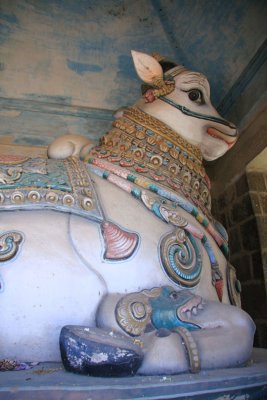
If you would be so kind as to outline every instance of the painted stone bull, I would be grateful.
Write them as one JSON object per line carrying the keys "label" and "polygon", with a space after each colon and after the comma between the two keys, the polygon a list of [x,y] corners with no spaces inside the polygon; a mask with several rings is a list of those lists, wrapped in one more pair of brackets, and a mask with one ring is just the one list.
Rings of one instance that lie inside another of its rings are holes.
{"label": "painted stone bull", "polygon": [[88,139],[73,135],[58,138],[48,149],[49,159],[31,159],[20,157],[1,157],[0,194],[1,223],[0,268],[1,280],[0,357],[32,361],[60,361],[59,335],[63,362],[69,370],[95,374],[122,374],[126,360],[130,366],[129,373],[162,374],[241,365],[250,359],[255,326],[249,316],[240,309],[239,288],[234,269],[228,262],[227,234],[221,225],[211,216],[210,183],[201,160],[213,160],[221,156],[233,146],[237,139],[236,127],[220,117],[210,102],[210,89],[206,77],[179,66],[139,52],[132,52],[137,73],[144,82],[144,95],[135,105],[118,112],[111,129],[101,140],[99,146],[93,146]]}

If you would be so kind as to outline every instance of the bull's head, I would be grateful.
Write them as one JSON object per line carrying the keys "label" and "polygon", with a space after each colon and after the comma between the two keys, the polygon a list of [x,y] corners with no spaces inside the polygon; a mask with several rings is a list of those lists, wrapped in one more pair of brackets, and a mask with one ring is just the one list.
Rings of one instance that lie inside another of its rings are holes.
{"label": "bull's head", "polygon": [[152,87],[146,91],[142,100],[138,102],[138,106],[147,113],[157,118],[165,123],[187,140],[200,148],[204,158],[209,161],[217,159],[227,152],[235,143],[237,139],[237,130],[235,126],[221,117],[212,105],[210,99],[210,88],[208,80],[203,74],[190,71],[183,67],[178,65],[167,71],[165,76],[161,65],[154,57],[140,52],[132,51],[133,60],[138,76],[147,84]]}

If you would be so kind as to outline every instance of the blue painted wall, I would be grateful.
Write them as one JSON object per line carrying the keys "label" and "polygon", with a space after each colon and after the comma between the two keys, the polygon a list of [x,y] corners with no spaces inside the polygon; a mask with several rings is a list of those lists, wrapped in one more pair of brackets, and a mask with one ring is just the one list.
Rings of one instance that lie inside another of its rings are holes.
{"label": "blue painted wall", "polygon": [[[234,86],[267,36],[267,2],[262,0],[71,0],[0,0],[0,93],[2,109],[0,124],[0,134],[4,139],[21,143],[34,141],[45,144],[60,134],[70,132],[87,134],[96,140],[108,127],[112,118],[112,110],[124,105],[132,104],[139,95],[139,82],[131,61],[130,50],[135,49],[146,52],[159,52],[192,68],[203,71],[210,80],[215,105],[221,105],[222,112],[234,115],[235,122],[240,122],[266,91],[265,77],[266,57],[258,57],[261,63],[241,91]],[[244,92],[249,89],[251,101],[244,101]]]}
{"label": "blue painted wall", "polygon": [[180,0],[176,1],[168,0],[152,0],[155,7],[169,37],[175,46],[176,54],[179,59],[193,70],[198,68],[207,75],[211,83],[214,102],[218,105],[238,78],[250,60],[267,37],[267,2],[263,0]]}
{"label": "blue painted wall", "polygon": [[98,108],[115,109],[125,103],[132,103],[139,93],[138,82],[131,60],[130,49],[139,49],[150,52],[156,50],[174,56],[174,52],[156,12],[149,0],[132,1],[38,0],[1,0],[2,10],[1,16],[3,25],[1,52],[3,58],[2,65],[2,78],[1,93],[3,97],[46,101]]}

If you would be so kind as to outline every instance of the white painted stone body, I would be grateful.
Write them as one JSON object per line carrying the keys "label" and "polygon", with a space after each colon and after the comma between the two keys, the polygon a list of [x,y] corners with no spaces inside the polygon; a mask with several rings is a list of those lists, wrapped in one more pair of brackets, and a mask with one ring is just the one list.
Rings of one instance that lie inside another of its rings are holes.
{"label": "white painted stone body", "polygon": [[[139,233],[140,243],[135,255],[128,260],[115,263],[103,260],[104,247],[99,225],[80,217],[52,211],[21,211],[1,213],[1,231],[15,230],[23,233],[24,239],[21,250],[15,259],[0,266],[0,272],[4,282],[4,290],[1,294],[0,349],[0,358],[14,358],[32,361],[54,361],[60,359],[58,340],[60,329],[67,324],[82,324],[94,326],[96,309],[104,293],[128,293],[160,286],[173,284],[162,268],[159,252],[159,244],[162,237],[172,229],[169,225],[161,221],[133,198],[114,186],[98,177],[94,177],[98,194],[108,219],[127,229]],[[208,299],[217,300],[216,292],[211,283],[211,270],[207,255],[199,242],[202,249],[203,263],[202,275],[208,278],[202,279],[194,292]],[[219,250],[217,254],[221,268],[224,271],[226,262]],[[229,302],[226,289],[223,301]],[[189,219],[185,212],[181,211],[182,215]]]}
{"label": "white painted stone body", "polygon": [[[5,285],[4,290],[0,295],[0,358],[13,358],[30,361],[56,361],[60,359],[58,341],[60,330],[63,326],[73,324],[95,326],[96,312],[101,300],[106,295],[114,293],[129,293],[161,286],[172,286],[176,290],[180,290],[179,286],[173,283],[163,270],[159,252],[159,245],[162,237],[173,230],[172,226],[162,221],[146,209],[144,205],[120,189],[97,176],[93,176],[96,191],[107,220],[115,223],[125,229],[138,234],[140,238],[140,244],[131,258],[121,262],[111,262],[103,259],[104,245],[99,225],[80,217],[52,211],[21,211],[1,213],[1,231],[5,232],[13,230],[21,232],[25,238],[15,259],[0,265],[0,272]],[[225,141],[228,137],[231,143],[237,139],[231,139],[231,128],[227,132],[227,137],[220,131],[217,137],[206,135],[208,123],[195,118],[181,116],[181,112],[159,101],[148,105],[141,101],[140,108],[165,122],[165,114],[170,126],[185,138],[187,129],[195,129],[194,138],[189,137],[193,144],[202,145],[208,159],[213,159],[225,152],[229,147]],[[196,239],[200,248],[203,265],[199,284],[191,291],[207,300],[216,301],[219,307],[217,294],[212,283],[210,261],[199,239]],[[229,315],[230,308],[221,308],[222,312],[219,319],[231,322],[225,325],[230,338],[232,330],[237,338],[237,329],[244,324],[249,337],[242,349],[243,359],[249,357],[253,327],[248,317],[241,315],[241,322],[236,319],[237,310]],[[230,304],[226,286],[226,260],[211,236],[205,232],[212,246],[222,272],[224,282],[223,303]],[[200,340],[200,347],[205,348],[207,330],[217,311],[216,307],[216,312],[206,313],[206,327],[203,331],[204,341]],[[194,218],[183,210],[179,209],[180,215],[203,231],[204,229]],[[183,104],[182,94],[186,99],[184,105],[189,107],[187,94],[178,88],[170,97],[174,99],[176,91],[179,102]],[[112,303],[108,309],[106,324],[112,326],[114,318]],[[157,373],[155,366],[148,364],[144,370]],[[64,145],[64,138],[54,145],[60,150]],[[219,352],[224,351],[225,341],[225,333]],[[160,372],[164,374],[164,368],[168,371],[166,359]],[[184,370],[185,360],[177,371]],[[204,113],[208,111],[210,103],[206,103]],[[198,109],[199,105],[193,104],[193,108]],[[142,57],[139,52],[134,57]],[[136,68],[141,78],[143,74]],[[156,344],[154,348],[163,348]]]}

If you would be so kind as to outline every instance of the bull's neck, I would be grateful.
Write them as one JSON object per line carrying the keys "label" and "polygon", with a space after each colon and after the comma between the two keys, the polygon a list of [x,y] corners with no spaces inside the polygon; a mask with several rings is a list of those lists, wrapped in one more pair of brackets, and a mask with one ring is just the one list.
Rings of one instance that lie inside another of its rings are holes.
{"label": "bull's neck", "polygon": [[209,181],[202,163],[202,156],[199,148],[189,143],[164,123],[160,121],[136,107],[132,107],[125,110],[122,117],[114,121],[112,129],[101,139],[100,145],[92,150],[91,154],[100,158],[104,158],[111,162],[126,168],[133,172],[138,173],[154,181],[175,191],[180,191],[195,204],[202,209],[205,214],[209,214],[210,210],[210,204]]}

